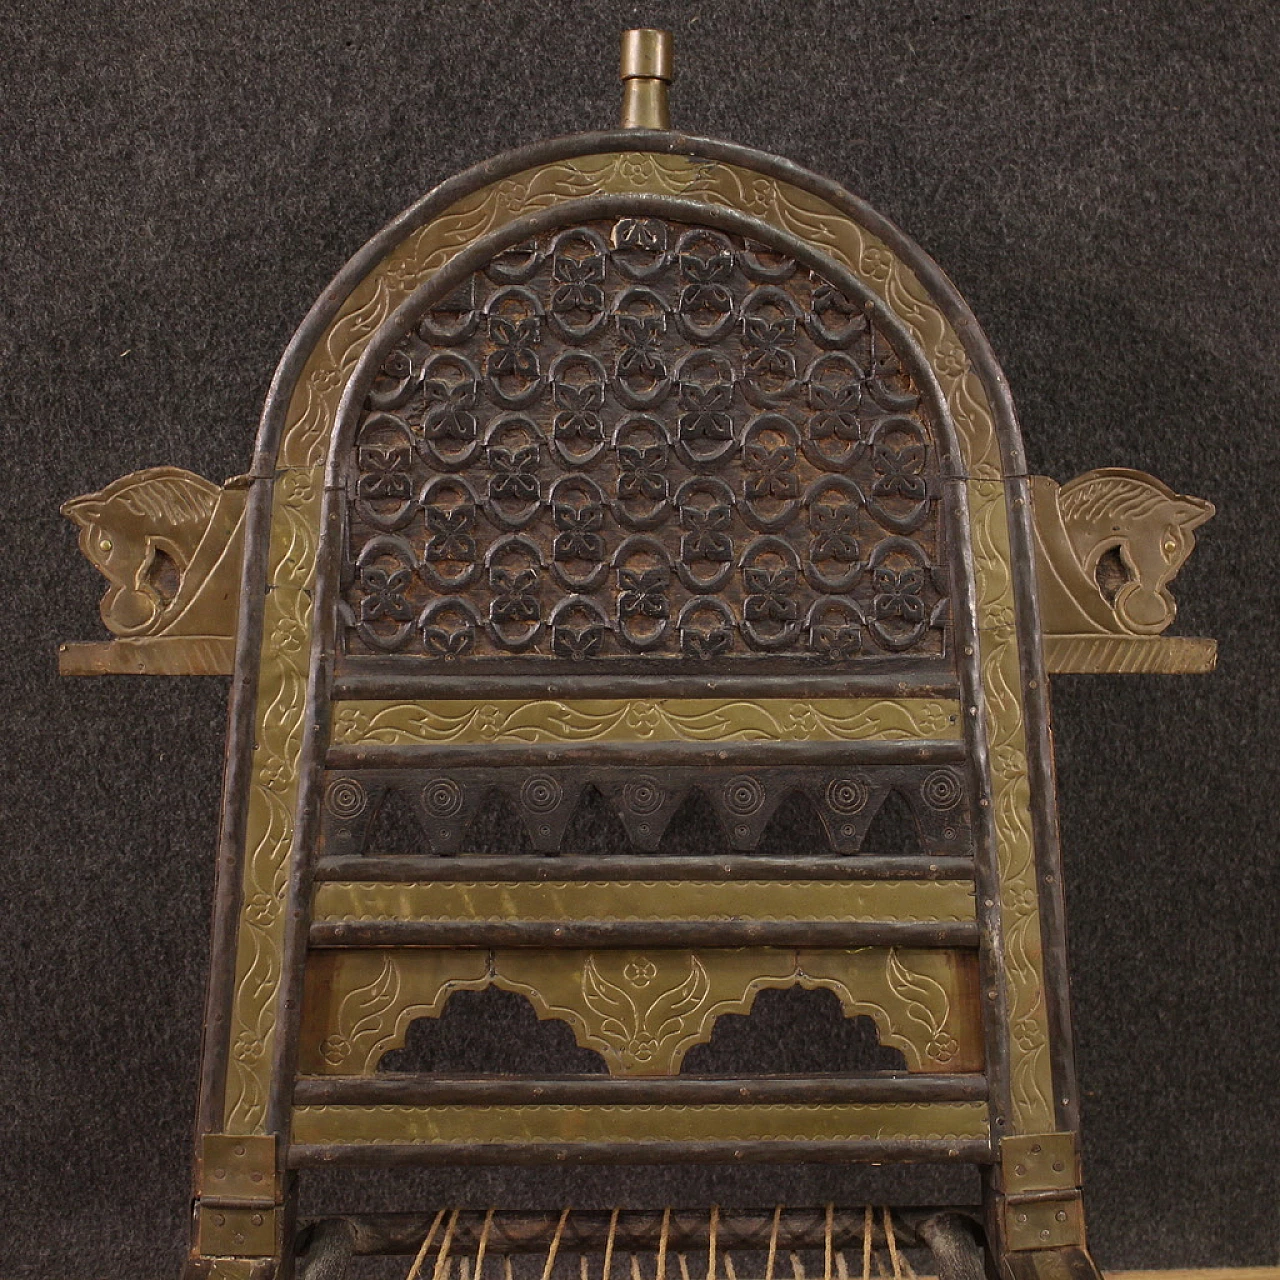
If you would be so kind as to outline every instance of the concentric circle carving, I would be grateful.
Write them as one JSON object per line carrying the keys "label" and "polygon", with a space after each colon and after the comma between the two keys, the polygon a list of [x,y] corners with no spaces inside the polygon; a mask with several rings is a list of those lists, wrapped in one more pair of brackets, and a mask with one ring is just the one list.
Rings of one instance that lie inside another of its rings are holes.
{"label": "concentric circle carving", "polygon": [[464,801],[463,788],[453,779],[441,777],[433,779],[424,786],[421,794],[423,803],[429,813],[434,817],[445,818],[454,816],[460,812]]}
{"label": "concentric circle carving", "polygon": [[521,802],[526,809],[536,813],[544,813],[552,811],[560,804],[563,792],[560,783],[555,779],[546,775],[538,775],[526,779],[521,788],[520,794]]}
{"label": "concentric circle carving", "polygon": [[351,778],[338,778],[330,784],[325,795],[325,805],[333,816],[342,820],[349,820],[359,815],[365,808],[368,802],[366,791],[360,782]]}
{"label": "concentric circle carving", "polygon": [[760,810],[765,800],[765,788],[759,780],[748,775],[740,775],[729,780],[725,785],[723,794],[726,807],[733,813],[745,816],[753,814]]}
{"label": "concentric circle carving", "polygon": [[641,815],[651,814],[660,809],[666,797],[665,789],[654,778],[642,775],[627,783],[623,788],[622,795],[623,804],[631,812]]}
{"label": "concentric circle carving", "polygon": [[867,782],[861,777],[852,776],[834,779],[828,784],[826,791],[826,802],[834,812],[849,815],[861,812],[865,807],[869,798],[869,788]]}
{"label": "concentric circle carving", "polygon": [[922,794],[926,803],[935,810],[944,811],[952,809],[959,803],[962,796],[962,787],[960,779],[953,771],[946,769],[938,769],[928,775],[922,785]]}

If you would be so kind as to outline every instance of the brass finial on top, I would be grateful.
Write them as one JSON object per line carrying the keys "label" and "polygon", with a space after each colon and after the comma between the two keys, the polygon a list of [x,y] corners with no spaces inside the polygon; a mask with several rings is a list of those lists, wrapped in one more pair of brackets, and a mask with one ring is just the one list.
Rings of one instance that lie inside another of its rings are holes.
{"label": "brass finial on top", "polygon": [[668,90],[672,75],[673,36],[670,32],[653,29],[632,29],[623,32],[621,42],[620,77],[624,83],[620,125],[625,128],[670,129]]}

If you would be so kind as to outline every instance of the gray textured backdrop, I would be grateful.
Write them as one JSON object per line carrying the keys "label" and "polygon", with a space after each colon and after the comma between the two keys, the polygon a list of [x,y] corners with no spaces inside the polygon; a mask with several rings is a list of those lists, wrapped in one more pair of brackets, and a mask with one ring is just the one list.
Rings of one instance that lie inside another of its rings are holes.
{"label": "gray textured backdrop", "polygon": [[[187,0],[7,4],[4,18],[0,192],[2,408],[8,466],[3,511],[7,737],[0,1054],[0,1277],[172,1277],[181,1254],[226,691],[223,681],[57,680],[55,641],[97,636],[100,581],[81,559],[57,503],[143,465],[171,462],[219,479],[246,467],[259,406],[279,352],[319,289],[372,232],[437,181],[508,146],[613,122],[617,31],[628,25],[668,25],[677,33],[676,125],[778,152],[841,181],[895,219],[937,258],[968,298],[1008,371],[1034,467],[1062,480],[1096,465],[1136,465],[1220,506],[1178,584],[1181,631],[1221,638],[1220,672],[1206,679],[1058,678],[1055,696],[1091,1223],[1095,1250],[1108,1267],[1278,1262],[1275,755],[1279,711],[1274,665],[1277,357],[1277,8],[1271,0],[1000,3],[515,3]],[[775,1176],[698,1174],[683,1184],[689,1195],[773,1202]],[[510,1194],[609,1202],[619,1184],[561,1172]],[[846,1171],[795,1169],[782,1176],[792,1198],[866,1193]],[[414,1194],[499,1195],[489,1174],[421,1179]]]}

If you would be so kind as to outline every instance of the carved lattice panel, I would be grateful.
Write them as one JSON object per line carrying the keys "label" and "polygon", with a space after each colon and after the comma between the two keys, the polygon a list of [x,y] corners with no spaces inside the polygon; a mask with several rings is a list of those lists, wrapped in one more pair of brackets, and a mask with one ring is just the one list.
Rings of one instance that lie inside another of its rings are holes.
{"label": "carved lattice panel", "polygon": [[555,230],[500,254],[419,318],[382,363],[348,453],[348,548],[343,595],[344,646],[352,654],[410,653],[471,664],[664,660],[707,671],[742,658],[841,666],[865,655],[937,656],[945,650],[948,584],[940,538],[936,433],[916,382],[870,309],[815,272],[740,236],[657,218],[630,217]]}

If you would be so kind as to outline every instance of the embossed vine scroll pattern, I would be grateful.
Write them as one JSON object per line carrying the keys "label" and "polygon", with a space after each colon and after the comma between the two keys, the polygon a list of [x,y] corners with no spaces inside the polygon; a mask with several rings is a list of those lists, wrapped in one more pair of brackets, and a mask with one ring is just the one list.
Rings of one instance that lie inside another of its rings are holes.
{"label": "embossed vine scroll pattern", "polygon": [[865,653],[935,655],[943,651],[949,586],[938,543],[938,455],[919,389],[870,311],[815,272],[740,236],[654,217],[631,216],[567,226],[504,251],[416,320],[379,368],[347,458],[349,543],[343,612],[348,653],[425,653],[440,660],[667,658],[704,668],[748,656],[800,658],[838,665]]}

